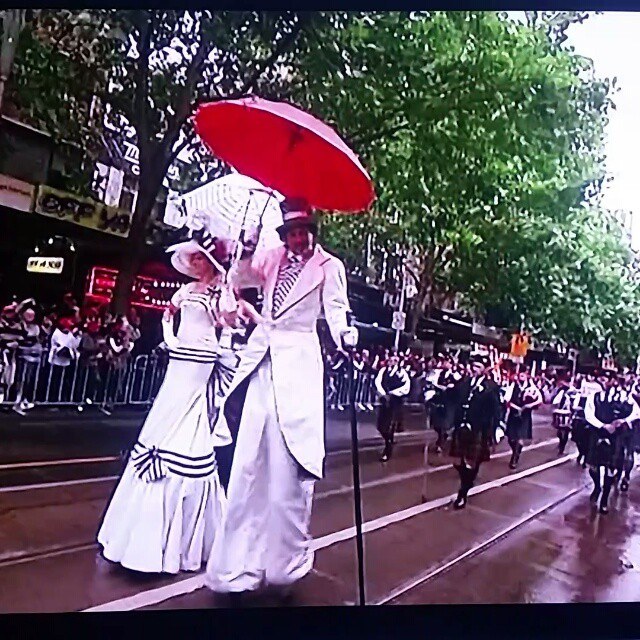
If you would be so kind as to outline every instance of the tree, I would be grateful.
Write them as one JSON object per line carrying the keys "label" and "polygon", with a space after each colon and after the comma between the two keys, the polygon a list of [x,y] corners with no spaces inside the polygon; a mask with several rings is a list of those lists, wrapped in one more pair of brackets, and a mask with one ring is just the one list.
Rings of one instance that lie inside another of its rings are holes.
{"label": "tree", "polygon": [[[418,267],[412,273],[418,290],[409,329],[414,334],[419,320],[435,306],[451,302],[458,293],[464,306],[481,318],[489,304],[513,300],[508,293],[527,272],[546,282],[556,268],[552,260],[534,262],[541,233],[554,238],[566,228],[560,226],[582,202],[596,202],[604,178],[602,140],[610,99],[610,83],[597,79],[589,62],[561,48],[545,29],[516,24],[493,13],[424,13],[373,14],[359,18],[334,41],[333,50],[323,52],[329,60],[311,59],[306,64],[317,66],[305,76],[316,81],[307,85],[306,103],[336,124],[368,162],[380,197],[373,213],[357,217],[330,219],[325,226],[328,237],[355,262],[363,259],[364,248],[369,246],[369,263],[382,275],[382,262],[398,252],[412,255]],[[558,289],[550,285],[542,291],[547,297],[536,297],[522,297],[507,322],[533,322],[539,304],[553,317]]]}
{"label": "tree", "polygon": [[82,142],[91,156],[97,152],[105,118],[117,127],[133,126],[139,153],[139,193],[114,295],[115,306],[120,313],[125,309],[134,278],[143,259],[148,219],[170,168],[180,153],[188,153],[196,164],[208,155],[195,139],[190,117],[201,102],[238,98],[254,93],[273,98],[287,97],[296,57],[321,38],[322,31],[339,25],[344,16],[327,13],[176,10],[168,11],[139,9],[129,10],[42,10],[37,13],[24,39],[17,65],[16,95],[32,120],[63,137]]}

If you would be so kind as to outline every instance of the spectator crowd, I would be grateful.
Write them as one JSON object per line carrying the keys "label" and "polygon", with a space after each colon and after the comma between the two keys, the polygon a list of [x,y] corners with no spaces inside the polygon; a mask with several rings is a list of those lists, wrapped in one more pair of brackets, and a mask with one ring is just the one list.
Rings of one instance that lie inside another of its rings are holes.
{"label": "spectator crowd", "polygon": [[[49,401],[71,397],[71,386],[76,377],[68,374],[71,369],[81,373],[83,397],[77,398],[79,406],[90,404],[100,386],[104,385],[107,371],[120,372],[125,370],[131,357],[136,354],[136,346],[142,334],[140,317],[133,307],[126,315],[115,316],[106,308],[87,304],[80,307],[72,294],[67,293],[59,303],[47,308],[32,298],[20,302],[14,301],[4,306],[0,314],[0,403],[12,397],[14,411],[23,415],[34,406],[39,389]],[[107,396],[116,396],[123,375],[111,375],[113,382]]]}
{"label": "spectator crowd", "polygon": [[[45,404],[74,404],[81,410],[100,399],[102,409],[109,413],[116,398],[125,396],[123,390],[131,364],[137,356],[154,356],[162,363],[162,346],[159,335],[145,335],[140,316],[133,306],[126,315],[115,316],[104,306],[86,303],[79,305],[72,294],[68,293],[56,304],[49,307],[40,304],[33,298],[9,303],[0,311],[0,404],[9,405],[22,416],[38,402]],[[353,354],[356,407],[358,411],[370,411],[380,404],[383,372],[391,366],[408,382],[395,392],[402,398],[402,404],[427,404],[433,388],[433,376],[439,371],[446,369],[461,376],[465,374],[465,364],[459,354],[443,355],[432,357],[409,351],[397,355],[390,349],[376,344],[356,350]],[[349,404],[349,362],[346,354],[335,350],[325,352],[326,390],[327,408],[343,412]],[[547,371],[532,377],[546,401],[550,402],[559,384],[557,376]],[[154,380],[161,380],[162,371],[153,374]],[[157,318],[153,318],[154,325],[159,325]],[[498,376],[507,375],[500,369]]]}

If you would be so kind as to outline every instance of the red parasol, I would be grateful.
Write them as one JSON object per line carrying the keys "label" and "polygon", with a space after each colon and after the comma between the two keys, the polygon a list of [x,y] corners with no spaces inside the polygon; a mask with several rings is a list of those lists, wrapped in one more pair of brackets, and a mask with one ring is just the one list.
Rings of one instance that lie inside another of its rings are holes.
{"label": "red parasol", "polygon": [[195,117],[195,127],[198,134],[215,155],[238,171],[287,196],[303,198],[312,206],[320,209],[348,212],[355,212],[367,209],[376,197],[370,177],[358,159],[333,129],[312,116],[289,104],[251,97],[238,100],[232,100],[206,104],[199,108]]}

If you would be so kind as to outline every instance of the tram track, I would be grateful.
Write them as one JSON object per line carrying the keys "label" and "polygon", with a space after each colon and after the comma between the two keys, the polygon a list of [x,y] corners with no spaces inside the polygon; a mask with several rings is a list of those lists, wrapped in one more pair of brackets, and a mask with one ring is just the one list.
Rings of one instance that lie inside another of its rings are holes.
{"label": "tram track", "polygon": [[[87,540],[71,545],[53,545],[38,552],[30,552],[22,554],[16,554],[0,559],[0,568],[32,562],[36,562],[51,557],[73,553],[93,548],[98,549],[97,543],[91,540]],[[396,473],[377,479],[362,483],[361,490],[366,491],[391,486],[437,473],[451,470],[451,464],[443,464],[404,472]],[[49,483],[35,487],[28,485],[10,488],[0,488],[0,494],[4,492],[23,492],[36,488],[46,488],[67,487],[88,485],[105,482],[109,480],[117,480],[120,476],[112,476],[99,478],[83,479],[58,483]],[[318,492],[314,498],[314,502],[321,502],[331,498],[348,495],[353,492],[353,486],[344,486],[342,487]],[[535,450],[550,446],[556,442],[552,439],[548,439],[525,447],[525,451]],[[493,460],[504,458],[511,454],[508,450],[493,454]],[[450,500],[451,496],[446,496],[445,501]],[[327,535],[321,538],[330,539]],[[528,472],[525,468],[524,473]]]}
{"label": "tram track", "polygon": [[430,568],[414,576],[401,585],[395,588],[382,597],[377,599],[370,604],[377,606],[391,604],[399,598],[424,585],[430,581],[434,580],[462,563],[487,551],[493,546],[510,536],[522,527],[538,518],[584,490],[588,486],[586,482],[581,486],[573,488],[564,495],[551,501],[540,508],[520,518],[503,529],[464,552],[434,568]]}

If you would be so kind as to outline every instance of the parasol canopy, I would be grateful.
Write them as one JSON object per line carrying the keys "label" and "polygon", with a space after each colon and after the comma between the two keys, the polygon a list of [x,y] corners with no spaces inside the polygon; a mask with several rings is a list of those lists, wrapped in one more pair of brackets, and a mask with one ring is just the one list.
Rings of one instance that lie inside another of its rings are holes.
{"label": "parasol canopy", "polygon": [[282,244],[275,229],[282,224],[282,214],[279,204],[283,199],[282,195],[267,188],[252,178],[236,173],[231,173],[204,185],[169,202],[164,217],[165,223],[178,228],[186,227],[192,231],[206,230],[213,236],[237,241],[243,233],[251,237],[259,236],[257,248],[263,251]]}
{"label": "parasol canopy", "polygon": [[313,116],[287,103],[269,101],[255,97],[204,104],[198,110],[195,117],[196,132],[216,156],[240,172],[289,197],[302,198],[312,207],[331,211],[356,212],[366,210],[376,197],[370,177],[357,157],[333,129]]}

